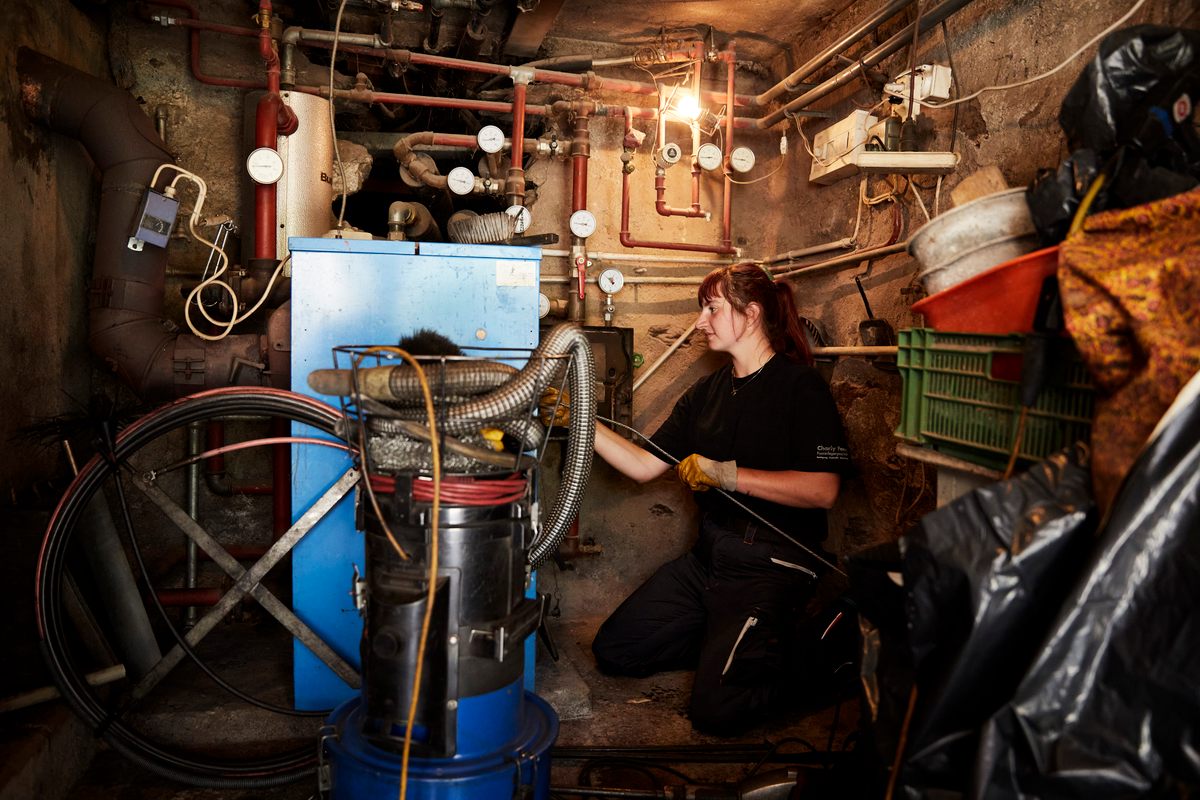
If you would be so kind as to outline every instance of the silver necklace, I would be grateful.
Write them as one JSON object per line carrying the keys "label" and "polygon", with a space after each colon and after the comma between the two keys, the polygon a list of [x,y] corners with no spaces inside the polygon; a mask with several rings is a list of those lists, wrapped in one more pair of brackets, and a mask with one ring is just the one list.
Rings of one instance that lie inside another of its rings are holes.
{"label": "silver necklace", "polygon": [[[743,379],[737,378],[731,374],[731,395],[735,396],[750,383],[758,377],[770,362],[769,358],[768,361],[763,363],[756,371],[749,376]],[[740,379],[742,382],[740,386],[735,382]]]}

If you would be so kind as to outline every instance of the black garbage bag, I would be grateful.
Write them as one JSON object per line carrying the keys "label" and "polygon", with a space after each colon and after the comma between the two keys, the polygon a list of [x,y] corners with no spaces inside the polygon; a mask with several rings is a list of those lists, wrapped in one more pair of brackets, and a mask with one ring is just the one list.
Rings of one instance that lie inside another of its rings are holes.
{"label": "black garbage bag", "polygon": [[1088,798],[1197,796],[1200,787],[1200,376],[1186,386],[1131,470],[1099,535],[1096,551],[1068,598],[1014,696],[986,723],[979,752],[972,797],[989,800],[1021,797]]}
{"label": "black garbage bag", "polygon": [[1200,85],[1200,31],[1153,25],[1138,25],[1116,31],[1102,41],[1096,54],[1066,95],[1060,109],[1059,121],[1072,151],[1084,148],[1106,155],[1147,135],[1145,128],[1153,119],[1182,145],[1195,146],[1196,135],[1191,123],[1192,103],[1198,99],[1196,90]]}
{"label": "black garbage bag", "polygon": [[1040,175],[1026,192],[1031,212],[1042,243],[1049,246],[1062,240],[1082,197],[1101,168],[1108,179],[1089,210],[1123,209],[1182,193],[1200,185],[1200,139],[1193,124],[1193,103],[1200,99],[1200,31],[1153,25],[1140,25],[1116,31],[1102,41],[1096,55],[1069,90],[1060,109],[1059,120],[1073,154],[1056,171]]}
{"label": "black garbage bag", "polygon": [[1080,444],[1040,462],[1018,477],[981,487],[929,515],[904,540],[904,581],[907,592],[909,645],[918,691],[899,783],[908,797],[963,796],[968,788],[981,725],[1008,700],[1035,657],[1055,614],[1091,552],[1098,516],[1091,497],[1086,448]]}

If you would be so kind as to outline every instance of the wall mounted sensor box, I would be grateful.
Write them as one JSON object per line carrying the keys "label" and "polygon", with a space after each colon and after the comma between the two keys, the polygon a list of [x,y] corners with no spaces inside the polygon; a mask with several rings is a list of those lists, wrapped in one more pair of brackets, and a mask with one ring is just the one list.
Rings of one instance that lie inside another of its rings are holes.
{"label": "wall mounted sensor box", "polygon": [[879,121],[876,117],[863,110],[856,110],[847,117],[816,134],[813,140],[813,159],[810,174],[810,181],[822,185],[828,185],[855,174],[859,171],[855,161],[858,154],[862,152],[868,139],[868,130]]}
{"label": "wall mounted sensor box", "polygon": [[140,251],[145,243],[165,248],[178,213],[179,200],[165,195],[152,189],[148,189],[143,197],[136,217],[135,227],[128,244],[130,250]]}

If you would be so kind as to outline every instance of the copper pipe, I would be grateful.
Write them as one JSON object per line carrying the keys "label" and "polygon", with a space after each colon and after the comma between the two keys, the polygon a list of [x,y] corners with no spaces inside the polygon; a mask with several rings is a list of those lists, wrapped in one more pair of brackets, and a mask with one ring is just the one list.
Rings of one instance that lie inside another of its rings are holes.
{"label": "copper pipe", "polygon": [[729,162],[733,148],[733,133],[735,125],[731,101],[734,96],[735,82],[735,60],[732,40],[721,54],[722,59],[726,61],[727,73],[727,96],[729,100],[726,110],[726,127],[724,141],[725,151],[723,161],[724,169],[722,225],[724,246],[729,249],[732,241],[731,228],[731,207],[732,185]]}
{"label": "copper pipe", "polygon": [[507,175],[506,188],[506,197],[509,205],[524,205],[525,181],[523,165],[523,154],[527,84],[518,80],[514,85],[513,108],[513,118],[511,138],[510,165]]}
{"label": "copper pipe", "polygon": [[572,162],[572,212],[586,209],[587,203],[587,194],[588,168],[590,156],[590,116],[586,113],[579,113],[576,117],[571,148]]}
{"label": "copper pipe", "polygon": [[[402,65],[410,64],[509,77],[519,68],[503,65],[417,52],[405,49],[383,47],[376,36],[370,43],[354,44],[339,44],[339,50],[365,55],[376,54]],[[560,85],[592,90],[647,95],[659,94],[659,87],[653,83],[602,77],[592,72],[580,74],[535,68],[531,70],[533,82]],[[307,30],[302,28],[289,28],[284,35],[284,41],[321,48],[332,47],[332,38],[328,32]],[[729,101],[724,93],[704,90],[699,93],[702,101],[724,103]],[[741,106],[754,106],[754,95],[735,95],[734,104]],[[702,56],[702,43],[697,43],[690,58],[697,58],[695,53],[698,48]]]}

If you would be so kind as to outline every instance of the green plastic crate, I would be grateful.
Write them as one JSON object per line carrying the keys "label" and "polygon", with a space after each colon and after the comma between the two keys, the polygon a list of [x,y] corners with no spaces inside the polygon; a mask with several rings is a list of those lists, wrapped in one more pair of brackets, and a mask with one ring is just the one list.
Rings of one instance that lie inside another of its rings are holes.
{"label": "green plastic crate", "polygon": [[[1020,370],[1025,336],[958,333],[919,328],[900,330],[897,363],[903,379],[901,422],[895,433],[899,438],[977,463],[994,467],[1004,466],[1011,451],[1020,413]],[[1031,462],[1038,460],[1076,441],[1089,439],[1095,392],[1084,366],[1069,339],[1052,341],[1048,379],[1034,408],[1028,413],[1019,457]]]}

